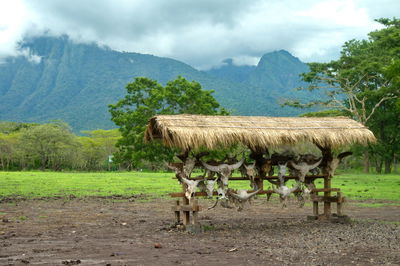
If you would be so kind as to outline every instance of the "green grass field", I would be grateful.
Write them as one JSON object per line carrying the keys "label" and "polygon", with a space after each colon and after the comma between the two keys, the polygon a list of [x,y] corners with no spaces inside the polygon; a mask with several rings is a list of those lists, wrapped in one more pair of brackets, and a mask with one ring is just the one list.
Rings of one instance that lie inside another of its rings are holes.
{"label": "green grass field", "polygon": [[[71,195],[76,197],[121,195],[124,196],[143,194],[151,198],[162,197],[166,197],[169,192],[180,192],[180,186],[172,173],[127,172],[85,173],[41,172],[0,172],[0,198],[9,197],[37,198],[44,197],[67,197]],[[379,200],[388,200],[400,203],[400,175],[382,175],[370,174],[353,173],[349,174],[342,174],[335,177],[332,182],[332,186],[340,188],[347,198],[355,200],[366,200],[370,199]],[[234,188],[249,188],[249,183],[246,181],[234,181],[230,186]],[[317,180],[317,187],[322,187],[324,180]]]}

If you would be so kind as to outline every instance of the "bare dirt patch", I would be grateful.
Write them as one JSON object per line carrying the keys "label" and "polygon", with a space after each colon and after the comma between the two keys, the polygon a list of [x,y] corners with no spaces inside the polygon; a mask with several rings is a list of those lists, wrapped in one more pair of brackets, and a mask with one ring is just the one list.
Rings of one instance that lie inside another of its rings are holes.
{"label": "bare dirt patch", "polygon": [[[26,264],[51,265],[170,265],[178,264],[187,265],[205,264],[210,265],[353,265],[374,265],[379,264],[400,265],[400,206],[392,206],[376,208],[360,207],[350,203],[345,206],[345,211],[353,220],[349,223],[341,223],[314,221],[307,221],[307,215],[312,213],[311,206],[306,206],[300,210],[294,202],[283,210],[278,201],[267,202],[265,198],[260,198],[241,212],[220,207],[199,213],[200,221],[205,229],[204,233],[196,234],[180,231],[171,226],[175,221],[171,210],[172,200],[155,200],[148,202],[141,202],[136,199],[122,200],[100,198],[80,199],[64,199],[13,201],[0,203],[0,265],[22,265]],[[202,205],[212,205],[212,202],[203,200]]]}

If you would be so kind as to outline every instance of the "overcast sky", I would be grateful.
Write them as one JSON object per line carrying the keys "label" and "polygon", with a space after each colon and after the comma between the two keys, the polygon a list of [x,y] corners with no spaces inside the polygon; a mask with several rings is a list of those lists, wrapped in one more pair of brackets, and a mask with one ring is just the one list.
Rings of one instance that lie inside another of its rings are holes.
{"label": "overcast sky", "polygon": [[47,34],[57,36],[65,33],[78,42],[96,42],[116,50],[151,54],[180,60],[200,69],[204,69],[219,65],[225,58],[233,58],[235,64],[256,64],[264,53],[276,50],[285,49],[305,62],[337,60],[341,46],[346,41],[352,39],[366,39],[367,33],[380,27],[373,19],[383,17],[400,17],[400,0],[185,0],[0,0],[0,59],[10,55],[18,55],[17,43],[25,37]]}

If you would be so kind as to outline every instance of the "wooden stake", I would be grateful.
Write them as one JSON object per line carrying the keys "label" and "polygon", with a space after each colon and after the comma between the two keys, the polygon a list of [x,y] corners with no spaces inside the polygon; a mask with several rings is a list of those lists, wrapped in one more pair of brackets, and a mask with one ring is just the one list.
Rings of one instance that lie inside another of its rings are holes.
{"label": "wooden stake", "polygon": [[[175,211],[174,214],[175,212],[175,216],[176,224],[179,224],[180,222],[180,211]],[[179,206],[180,204],[180,200],[176,200],[176,206]]]}
{"label": "wooden stake", "polygon": [[[193,225],[197,225],[198,223],[198,211],[193,211],[192,214],[192,223]],[[196,199],[194,199],[193,202],[193,209],[197,209],[198,204],[198,200]]]}
{"label": "wooden stake", "polygon": [[[313,201],[313,215],[317,217],[318,217],[319,214],[318,205],[319,204],[318,201]],[[318,196],[318,192],[314,192],[314,194],[313,192],[314,196]]]}
{"label": "wooden stake", "polygon": [[[331,214],[331,202],[327,201],[324,201],[324,215],[326,218],[330,218]],[[326,189],[331,188],[331,178],[330,180],[329,176],[325,176],[324,181],[324,188]],[[324,197],[330,197],[331,195],[331,191],[329,190],[325,192],[324,193]]]}
{"label": "wooden stake", "polygon": [[337,205],[337,214],[338,216],[342,216],[342,194],[341,192],[337,192],[337,196],[338,200]]}
{"label": "wooden stake", "polygon": [[[185,226],[189,224],[190,222],[190,211],[183,211],[183,223]],[[185,196],[184,194],[183,196],[183,205],[189,205],[189,201]],[[182,184],[183,193],[185,193],[186,189],[186,185],[184,184]]]}

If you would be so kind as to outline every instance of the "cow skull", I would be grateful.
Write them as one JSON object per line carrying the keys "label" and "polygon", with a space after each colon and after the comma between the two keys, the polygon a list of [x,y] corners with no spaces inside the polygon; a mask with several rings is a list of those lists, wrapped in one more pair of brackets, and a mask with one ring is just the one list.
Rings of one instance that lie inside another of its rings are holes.
{"label": "cow skull", "polygon": [[226,190],[228,190],[222,187],[218,187],[217,190],[218,198],[221,199],[227,199],[226,194]]}
{"label": "cow skull", "polygon": [[240,189],[235,192],[234,190],[229,190],[229,195],[238,200],[242,202],[248,201],[250,199],[256,195],[260,190],[260,189],[253,192],[246,192],[248,191],[244,189]]}
{"label": "cow skull", "polygon": [[278,176],[281,177],[285,176],[286,175],[287,167],[287,162],[286,162],[283,164],[278,163]]}
{"label": "cow skull", "polygon": [[194,197],[196,189],[199,185],[199,183],[204,182],[204,180],[190,180],[186,178],[188,176],[185,174],[184,165],[182,168],[180,164],[173,164],[171,163],[167,165],[169,169],[174,170],[176,174],[176,176],[180,183],[182,183],[186,185],[185,192],[185,196],[189,201],[190,202],[193,197]]}
{"label": "cow skull", "polygon": [[214,179],[216,180],[207,180],[205,184],[206,188],[205,189],[206,192],[208,197],[211,198],[213,195],[215,184],[216,183],[218,178]]}
{"label": "cow skull", "polygon": [[230,201],[234,203],[239,208],[236,210],[240,211],[243,210],[244,206],[244,204],[257,194],[260,190],[260,189],[256,191],[249,193],[245,190],[243,189],[235,191],[231,189],[228,189],[227,193]]}
{"label": "cow skull", "polygon": [[196,162],[196,158],[187,158],[184,164],[183,169],[184,172],[187,177],[190,177],[193,170],[195,166]]}
{"label": "cow skull", "polygon": [[277,187],[273,186],[273,189],[276,193],[280,195],[280,199],[282,203],[283,201],[283,206],[281,207],[286,207],[287,197],[288,199],[289,195],[299,188],[299,184],[298,183],[294,186],[291,188],[288,187],[287,188],[285,179],[283,177],[286,173],[287,167],[287,163],[283,164],[278,163],[279,168],[278,173],[279,183],[279,187]]}
{"label": "cow skull", "polygon": [[204,167],[208,170],[219,173],[220,175],[220,179],[222,182],[224,184],[222,185],[227,187],[229,178],[231,175],[232,171],[240,167],[243,163],[245,159],[243,156],[242,160],[234,164],[226,164],[224,163],[217,166],[210,165],[204,162],[201,162]]}
{"label": "cow skull", "polygon": [[253,190],[257,190],[258,188],[258,186],[256,182],[255,183],[256,172],[255,167],[255,163],[251,164],[253,165],[249,165],[243,164],[243,165],[245,169],[245,175],[249,178],[250,182],[250,186]]}
{"label": "cow skull", "polygon": [[186,185],[185,196],[189,201],[190,203],[191,201],[195,195],[196,190],[199,184],[200,183],[205,181],[201,180],[190,180],[183,177],[181,177],[182,182]]}
{"label": "cow skull", "polygon": [[291,166],[295,169],[296,169],[298,173],[298,177],[300,182],[304,183],[306,174],[312,169],[316,168],[322,161],[322,157],[320,160],[313,164],[308,164],[305,162],[301,162],[297,164],[292,161],[291,162]]}

